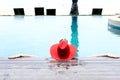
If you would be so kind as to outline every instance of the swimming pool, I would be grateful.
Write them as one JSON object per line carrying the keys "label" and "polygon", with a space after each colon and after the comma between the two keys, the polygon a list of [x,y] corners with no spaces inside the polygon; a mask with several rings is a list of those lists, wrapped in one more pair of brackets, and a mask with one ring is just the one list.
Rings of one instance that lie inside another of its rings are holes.
{"label": "swimming pool", "polygon": [[49,50],[51,45],[58,42],[62,38],[66,38],[69,42],[69,43],[73,44],[77,47],[78,53],[80,57],[85,57],[97,55],[101,54],[106,53],[117,55],[120,55],[120,44],[119,46],[120,40],[120,35],[118,34],[116,34],[109,29],[108,28],[108,16],[78,16],[76,19],[71,16],[0,16],[0,57],[7,57],[16,54],[24,53],[25,54],[30,54],[42,57],[50,57]]}

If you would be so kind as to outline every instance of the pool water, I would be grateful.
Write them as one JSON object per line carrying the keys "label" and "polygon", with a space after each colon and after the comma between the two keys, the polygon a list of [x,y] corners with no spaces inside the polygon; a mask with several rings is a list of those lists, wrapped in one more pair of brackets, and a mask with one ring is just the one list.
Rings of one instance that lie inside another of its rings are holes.
{"label": "pool water", "polygon": [[110,16],[76,16],[78,17],[72,16],[0,16],[0,57],[7,57],[13,55],[22,53],[25,54],[30,54],[42,57],[50,57],[50,51],[49,53],[50,47],[51,45],[59,42],[60,39],[65,38],[69,41],[68,42],[76,46],[77,48],[77,57],[85,57],[97,55],[105,53],[116,55],[120,56],[120,44],[119,46],[120,40],[120,34],[116,34],[108,28],[108,17]]}

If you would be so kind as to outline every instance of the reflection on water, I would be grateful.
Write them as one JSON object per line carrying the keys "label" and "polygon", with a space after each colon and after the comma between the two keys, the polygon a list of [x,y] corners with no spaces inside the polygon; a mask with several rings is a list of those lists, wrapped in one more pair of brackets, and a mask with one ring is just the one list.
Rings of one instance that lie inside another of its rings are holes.
{"label": "reflection on water", "polygon": [[77,50],[76,57],[78,57],[78,48],[79,44],[78,37],[78,29],[77,31],[78,27],[77,20],[78,17],[76,16],[72,16],[72,20],[71,29],[72,33],[71,34],[71,45],[72,43],[75,47],[76,45]]}
{"label": "reflection on water", "polygon": [[81,62],[79,60],[75,60],[63,61],[50,60],[50,64],[49,67],[51,70],[57,68],[57,69],[60,68],[69,69],[74,66],[74,67],[77,66],[81,66]]}
{"label": "reflection on water", "polygon": [[22,19],[23,21],[24,17],[25,16],[14,16],[14,19],[17,20],[21,20]]}
{"label": "reflection on water", "polygon": [[108,25],[108,31],[109,31],[116,35],[120,36],[120,28],[111,26],[112,25]]}

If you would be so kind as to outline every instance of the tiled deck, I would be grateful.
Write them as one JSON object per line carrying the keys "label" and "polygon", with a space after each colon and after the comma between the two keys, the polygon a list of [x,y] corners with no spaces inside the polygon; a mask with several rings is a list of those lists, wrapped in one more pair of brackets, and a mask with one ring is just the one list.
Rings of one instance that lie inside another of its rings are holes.
{"label": "tiled deck", "polygon": [[120,59],[116,59],[100,57],[80,57],[78,61],[74,60],[67,62],[58,62],[53,60],[49,58],[45,59],[46,58],[31,58],[15,59],[11,60],[5,59],[0,59],[0,80],[120,80]]}

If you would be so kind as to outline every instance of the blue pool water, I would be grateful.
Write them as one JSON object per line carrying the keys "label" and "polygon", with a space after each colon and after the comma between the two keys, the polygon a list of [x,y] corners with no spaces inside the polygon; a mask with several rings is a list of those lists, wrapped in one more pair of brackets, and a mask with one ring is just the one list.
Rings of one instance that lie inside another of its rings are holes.
{"label": "blue pool water", "polygon": [[42,57],[50,57],[50,55],[49,50],[51,45],[55,43],[58,43],[61,38],[66,38],[69,42],[77,47],[77,56],[81,57],[85,57],[97,55],[101,54],[106,53],[117,55],[119,56],[120,54],[120,35],[113,32],[113,30],[109,30],[108,27],[108,16],[79,16],[75,18],[76,17],[68,16],[0,16],[0,57],[7,57],[13,55],[22,53],[25,54],[30,54]]}

